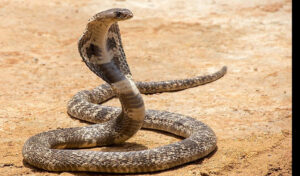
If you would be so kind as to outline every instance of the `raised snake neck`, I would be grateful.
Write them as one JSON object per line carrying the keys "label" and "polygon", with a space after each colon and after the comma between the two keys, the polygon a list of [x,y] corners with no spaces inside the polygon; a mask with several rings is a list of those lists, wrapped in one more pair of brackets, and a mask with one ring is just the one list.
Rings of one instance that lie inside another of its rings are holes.
{"label": "raised snake neck", "polygon": [[[174,80],[148,83],[140,82],[135,83],[132,78],[124,53],[117,21],[126,20],[133,16],[129,10],[125,9],[112,9],[98,13],[92,17],[87,25],[86,30],[79,40],[78,47],[82,59],[91,70],[108,83],[89,91],[79,91],[68,103],[68,113],[72,116],[89,122],[102,123],[88,126],[53,130],[41,133],[31,137],[25,142],[23,149],[23,156],[25,161],[34,166],[43,169],[51,171],[83,171],[125,173],[149,172],[163,170],[202,158],[215,150],[217,140],[213,131],[206,125],[201,122],[189,117],[179,114],[163,111],[149,110],[145,111],[144,103],[140,93],[153,93],[180,90],[208,83],[218,79],[226,73],[226,66],[214,74],[181,80]],[[165,131],[186,138],[183,140],[175,143],[160,147],[146,150],[126,152],[103,152],[93,151],[71,150],[71,148],[82,148],[100,146],[104,146],[124,142],[136,133],[141,127]],[[99,105],[103,102],[115,96],[119,97],[123,109]]]}

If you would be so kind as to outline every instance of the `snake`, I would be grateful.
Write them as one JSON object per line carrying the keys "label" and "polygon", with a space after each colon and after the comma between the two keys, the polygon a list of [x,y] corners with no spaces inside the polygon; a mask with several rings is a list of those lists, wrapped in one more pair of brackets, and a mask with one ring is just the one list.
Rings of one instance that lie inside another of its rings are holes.
{"label": "snake", "polygon": [[[87,126],[67,128],[60,128],[40,133],[29,138],[23,146],[22,153],[25,163],[47,171],[80,171],[110,173],[140,173],[160,171],[182,165],[203,158],[217,149],[217,138],[213,130],[205,124],[191,117],[166,111],[146,110],[141,94],[152,94],[166,92],[172,92],[194,87],[215,81],[225,75],[227,67],[223,66],[220,70],[211,74],[184,79],[150,82],[134,81],[126,59],[121,38],[118,22],[132,18],[133,14],[130,10],[121,8],[114,8],[98,13],[89,19],[87,26],[78,43],[78,49],[83,61],[90,70],[106,82],[91,90],[82,90],[75,94],[67,104],[67,113],[71,116],[81,120],[93,123]],[[136,134],[142,128],[163,131],[181,137],[180,141],[159,147],[135,151],[108,151],[78,150],[82,148],[87,148],[107,146],[121,144]],[[101,104],[115,97],[119,99],[122,107],[105,106]]]}

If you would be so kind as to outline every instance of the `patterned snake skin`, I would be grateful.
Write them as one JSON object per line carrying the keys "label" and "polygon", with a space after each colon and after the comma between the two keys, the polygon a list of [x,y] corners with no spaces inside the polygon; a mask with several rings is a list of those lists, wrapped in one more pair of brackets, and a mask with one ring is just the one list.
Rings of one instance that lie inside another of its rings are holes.
{"label": "patterned snake skin", "polygon": [[[23,156],[25,161],[31,165],[49,171],[85,171],[119,173],[130,173],[149,172],[163,170],[202,158],[215,150],[217,141],[214,132],[207,126],[201,122],[189,117],[179,114],[164,111],[146,110],[140,92],[146,94],[170,91],[176,91],[208,83],[216,80],[223,76],[226,72],[226,66],[214,74],[187,79],[156,82],[134,82],[125,58],[117,22],[131,18],[133,15],[128,9],[111,9],[97,14],[90,19],[84,33],[81,37],[78,44],[79,51],[83,60],[90,69],[107,83],[100,86],[92,90],[86,90],[78,92],[68,103],[68,113],[72,116],[82,120],[97,123],[89,126],[53,130],[41,133],[31,137],[25,142],[23,149]],[[99,146],[104,146],[121,143],[133,136],[140,128],[145,128],[165,131],[186,138],[181,141],[156,148],[146,150],[125,152],[105,152],[81,150],[74,150],[74,148],[85,148]],[[114,97],[118,97],[121,103],[122,108],[99,105]]]}

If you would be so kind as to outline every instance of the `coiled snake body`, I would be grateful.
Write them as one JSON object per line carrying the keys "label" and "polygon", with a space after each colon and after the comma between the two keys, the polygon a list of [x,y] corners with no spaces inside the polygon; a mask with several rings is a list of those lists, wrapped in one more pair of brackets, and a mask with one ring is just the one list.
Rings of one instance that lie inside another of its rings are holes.
{"label": "coiled snake body", "polygon": [[[107,83],[100,86],[90,91],[86,90],[78,92],[68,103],[68,113],[72,116],[89,122],[100,123],[88,126],[54,130],[38,134],[29,138],[25,143],[23,149],[23,157],[26,162],[36,167],[51,171],[82,171],[128,173],[148,172],[162,170],[193,161],[206,156],[216,148],[216,137],[213,131],[207,126],[201,122],[189,117],[179,114],[164,111],[146,110],[140,93],[154,93],[180,90],[208,83],[218,79],[226,73],[226,66],[214,74],[187,79],[156,82],[134,82],[125,58],[117,22],[123,20],[130,19],[133,15],[128,9],[111,9],[97,14],[90,19],[85,31],[79,40],[78,47],[81,56],[83,60],[90,69]],[[141,127],[165,131],[186,138],[181,141],[161,147],[146,150],[125,152],[108,152],[73,150],[70,148],[83,148],[108,145],[121,143],[132,137]],[[99,105],[103,102],[115,96],[119,98],[122,108],[118,108]]]}

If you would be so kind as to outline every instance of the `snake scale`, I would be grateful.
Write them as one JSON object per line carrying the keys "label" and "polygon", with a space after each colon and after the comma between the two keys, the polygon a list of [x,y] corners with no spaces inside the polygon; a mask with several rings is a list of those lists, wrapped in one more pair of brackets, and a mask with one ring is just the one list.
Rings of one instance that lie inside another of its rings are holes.
{"label": "snake scale", "polygon": [[[49,171],[84,171],[118,173],[132,173],[149,172],[163,170],[202,158],[215,150],[217,141],[215,134],[210,127],[201,122],[190,117],[165,111],[146,110],[140,93],[147,94],[180,90],[205,84],[221,78],[226,72],[226,67],[212,74],[187,79],[156,82],[134,82],[124,52],[117,22],[129,19],[134,15],[127,9],[114,8],[98,13],[90,19],[83,34],[79,40],[78,47],[81,57],[90,70],[107,82],[91,90],[84,90],[77,93],[68,103],[68,114],[81,120],[96,123],[88,126],[52,130],[38,134],[29,138],[25,143],[22,151],[24,160],[31,165]],[[74,150],[78,148],[86,148],[98,146],[104,146],[121,143],[132,137],[140,128],[154,129],[168,132],[183,137],[181,141],[152,149],[124,152],[107,152],[84,150]],[[116,96],[121,103],[121,108],[100,105],[104,102]]]}

